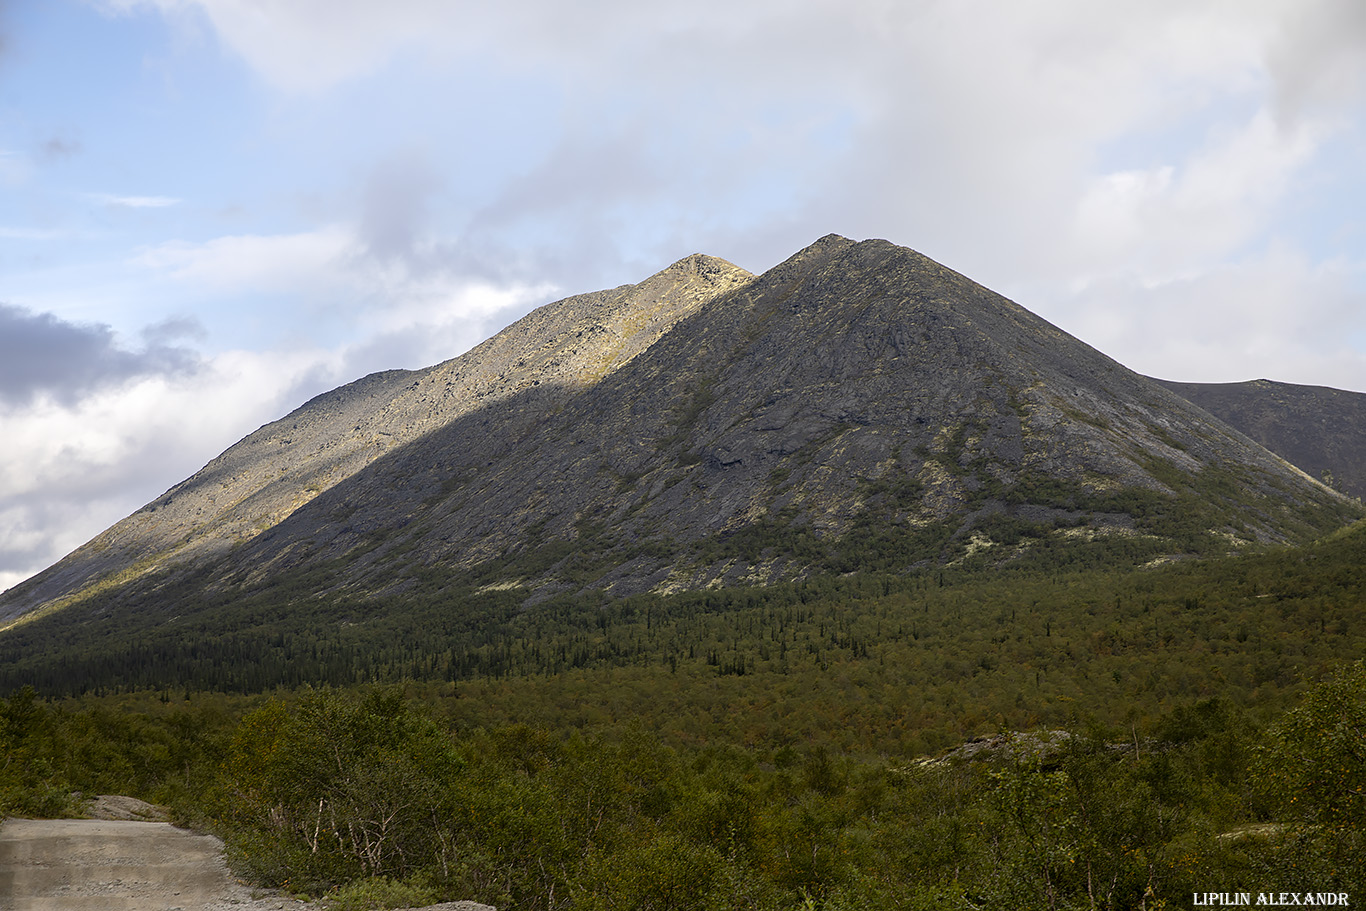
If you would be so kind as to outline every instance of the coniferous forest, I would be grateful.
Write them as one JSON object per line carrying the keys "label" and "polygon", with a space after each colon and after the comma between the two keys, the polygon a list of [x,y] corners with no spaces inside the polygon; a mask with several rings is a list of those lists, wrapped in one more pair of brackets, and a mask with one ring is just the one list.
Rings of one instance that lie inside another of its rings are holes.
{"label": "coniferous forest", "polygon": [[[1077,548],[1054,561],[988,568],[965,563],[903,575],[833,574],[767,587],[611,599],[592,593],[524,606],[525,593],[443,575],[384,601],[316,596],[309,577],[283,578],[223,602],[182,598],[169,586],[130,608],[132,633],[104,638],[58,613],[12,630],[0,643],[0,801],[5,815],[79,815],[83,794],[124,793],[170,806],[179,822],[222,835],[241,874],[346,908],[411,906],[463,897],[507,908],[1183,908],[1201,891],[1366,893],[1366,626],[1366,528],[1355,526],[1307,546],[1120,569]],[[64,647],[45,652],[39,634]]]}

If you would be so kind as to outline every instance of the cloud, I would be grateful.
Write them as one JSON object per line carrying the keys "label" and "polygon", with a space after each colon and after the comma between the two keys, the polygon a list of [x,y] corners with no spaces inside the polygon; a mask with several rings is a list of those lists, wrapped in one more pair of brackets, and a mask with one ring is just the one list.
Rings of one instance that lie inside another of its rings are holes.
{"label": "cloud", "polygon": [[[502,98],[512,74],[548,85],[559,99],[559,115],[535,134],[532,165],[500,181],[469,220],[481,243],[523,250],[542,267],[563,268],[622,255],[633,262],[694,238],[736,239],[743,248],[713,251],[764,265],[828,230],[884,237],[931,249],[972,269],[980,261],[996,272],[1067,272],[1098,252],[1082,224],[1125,177],[1173,173],[1177,207],[1200,204],[1196,168],[1220,137],[1189,125],[1203,119],[1222,135],[1256,134],[1241,152],[1287,154],[1287,172],[1311,162],[1324,134],[1317,122],[1288,129],[1284,142],[1265,135],[1283,126],[1258,112],[1299,85],[1326,86],[1343,66],[1316,63],[1317,36],[1361,19],[1356,0],[1272,0],[1243,4],[1129,0],[1102,7],[1080,0],[1021,5],[988,0],[893,5],[881,0],[731,3],[712,0],[670,7],[605,0],[568,5],[547,0],[455,6],[434,0],[396,0],[381,7],[358,0],[294,0],[264,5],[246,0],[119,0],[116,7],[198,12],[227,47],[284,94],[333,92],[397,66],[424,71],[439,85],[460,61],[479,63],[487,93]],[[410,242],[401,232],[450,178],[428,159],[409,172],[394,161],[373,174],[364,217],[377,252]],[[1175,141],[1152,160],[1108,165],[1105,150],[1157,138]],[[1228,172],[1228,193],[1261,192],[1265,165],[1254,173]],[[1212,227],[1243,237],[1248,229],[1232,217]],[[475,138],[495,145],[527,138],[494,135]],[[1360,58],[1344,37],[1342,61]]]}
{"label": "cloud", "polygon": [[1306,6],[1288,22],[1272,45],[1268,57],[1268,66],[1276,81],[1275,89],[1276,111],[1281,119],[1292,121],[1324,107],[1338,108],[1342,105],[1360,103],[1366,96],[1366,6],[1356,0],[1322,0]]}
{"label": "cloud", "polygon": [[124,12],[150,7],[175,17],[196,10],[208,18],[220,39],[272,83],[300,92],[318,91],[375,70],[404,45],[421,45],[431,40],[431,21],[441,22],[446,39],[462,24],[474,32],[479,16],[477,9],[455,7],[437,0],[400,0],[388,6],[386,13],[364,0],[296,0],[292,2],[264,4],[248,0],[106,0],[105,7]]}
{"label": "cloud", "polygon": [[1151,286],[1135,276],[1116,273],[1078,290],[1064,305],[1072,315],[1070,331],[1139,372],[1179,381],[1228,382],[1261,378],[1366,391],[1366,353],[1359,345],[1366,336],[1366,292],[1358,269],[1342,262],[1315,264],[1291,248],[1274,247],[1263,254],[1225,266],[1197,271]]}
{"label": "cloud", "polygon": [[169,241],[146,249],[133,256],[132,264],[212,292],[252,289],[298,289],[322,284],[355,249],[355,237],[351,231],[341,226],[327,226],[311,231],[277,235],[229,235],[203,242]]}
{"label": "cloud", "polygon": [[[142,375],[124,383],[92,388],[79,398],[41,397],[5,412],[6,445],[0,449],[0,590],[16,583],[49,564],[163,492],[174,482],[188,476],[242,436],[296,406],[305,394],[336,385],[339,359],[334,352],[315,350],[253,352],[228,351],[205,361],[194,371]],[[164,331],[177,335],[189,326],[153,327],[151,336]]]}
{"label": "cloud", "polygon": [[1077,206],[1073,242],[1083,263],[1092,268],[1143,272],[1149,282],[1205,263],[1222,261],[1264,230],[1276,205],[1285,196],[1294,176],[1308,162],[1321,138],[1307,125],[1289,132],[1278,129],[1269,111],[1261,110],[1245,124],[1210,135],[1208,143],[1178,165],[1169,164],[1099,175],[1091,180]]}
{"label": "cloud", "polygon": [[91,195],[92,199],[100,204],[113,207],[134,208],[163,208],[177,205],[182,201],[174,197],[156,196],[121,195],[100,193]]}
{"label": "cloud", "polygon": [[[530,282],[482,265],[497,258],[458,238],[434,237],[426,228],[425,199],[432,184],[419,172],[410,180],[403,168],[381,169],[366,194],[366,207],[358,225],[335,224],[309,232],[275,235],[231,235],[197,243],[176,240],[136,253],[130,265],[181,290],[190,289],[201,299],[259,300],[238,318],[263,320],[256,341],[268,334],[280,339],[305,339],[334,353],[334,374],[344,379],[397,366],[419,368],[456,356],[512,319],[557,296],[560,288],[545,282]],[[269,304],[283,296],[297,305],[280,311]]]}
{"label": "cloud", "polygon": [[417,368],[433,365],[457,356],[539,305],[564,295],[558,288],[546,285],[499,285],[483,282],[434,277],[424,282],[401,275],[390,292],[378,291],[375,298],[387,303],[364,310],[358,340],[341,351],[344,373],[355,376],[395,367]]}
{"label": "cloud", "polygon": [[429,208],[432,197],[441,189],[442,181],[433,165],[423,155],[411,153],[393,156],[375,166],[364,185],[358,241],[367,253],[383,262],[396,260],[412,262],[419,256],[420,248],[429,233],[431,220]]}
{"label": "cloud", "polygon": [[[1114,270],[1138,270],[1149,283],[1226,264],[1275,234],[1278,219],[1345,119],[1358,116],[1366,42],[1366,7],[1356,0],[1259,0],[1235,5],[1212,0],[1121,0],[1101,7],[1083,0],[888,3],[883,0],[763,0],[742,4],[710,0],[670,6],[599,0],[569,5],[543,0],[453,6],[440,0],[399,0],[379,6],[359,0],[108,0],[114,8],[194,16],[280,96],[352,98],[392,89],[396,70],[432,97],[474,95],[464,82],[473,66],[492,107],[515,108],[531,83],[555,99],[550,115],[518,132],[498,123],[458,140],[507,150],[518,166],[489,176],[444,171],[440,146],[419,152],[382,150],[368,174],[358,216],[360,253],[413,270],[590,287],[700,249],[761,269],[827,231],[884,237],[916,247],[994,286],[1098,281]],[[450,218],[462,184],[479,185],[478,203]]]}
{"label": "cloud", "polygon": [[178,339],[186,339],[203,342],[207,340],[209,334],[197,320],[187,317],[171,317],[145,327],[140,331],[140,335],[149,346],[163,346]]}
{"label": "cloud", "polygon": [[129,350],[120,345],[111,327],[101,324],[82,325],[66,322],[51,314],[38,313],[16,306],[0,303],[0,403],[11,407],[27,405],[45,395],[68,404],[102,387],[122,384],[136,378],[162,374],[191,374],[198,368],[198,359],[192,350],[152,339],[142,350]]}

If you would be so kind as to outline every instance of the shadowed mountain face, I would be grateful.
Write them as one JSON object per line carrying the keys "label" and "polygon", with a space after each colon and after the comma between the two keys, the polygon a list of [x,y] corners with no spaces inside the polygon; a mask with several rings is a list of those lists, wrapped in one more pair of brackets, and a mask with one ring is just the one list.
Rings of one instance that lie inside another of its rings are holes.
{"label": "shadowed mountain face", "polygon": [[1263,379],[1241,383],[1201,384],[1157,381],[1313,476],[1354,497],[1366,499],[1366,394],[1323,387],[1288,384]]}
{"label": "shadowed mountain face", "polygon": [[195,569],[205,587],[221,591],[327,567],[328,590],[395,594],[434,571],[471,573],[484,584],[525,586],[533,599],[590,586],[615,594],[789,578],[813,571],[888,570],[965,559],[1019,560],[1043,546],[1119,541],[1130,557],[1303,538],[1357,517],[1360,508],[1154,381],[1142,378],[1011,302],[914,252],[879,240],[857,243],[830,235],[758,278],[712,257],[692,256],[640,284],[548,304],[462,357],[423,371],[381,373],[328,393],[246,438],[194,476],[40,575],[0,597],[0,618],[78,601],[114,602],[154,580]]}

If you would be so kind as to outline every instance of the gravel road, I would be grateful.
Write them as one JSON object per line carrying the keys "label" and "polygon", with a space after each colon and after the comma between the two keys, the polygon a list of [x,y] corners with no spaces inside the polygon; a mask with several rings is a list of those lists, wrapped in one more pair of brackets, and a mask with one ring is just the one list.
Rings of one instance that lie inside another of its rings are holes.
{"label": "gravel road", "polygon": [[317,907],[252,889],[236,881],[222,859],[222,842],[210,835],[198,835],[163,822],[96,819],[31,820],[11,818],[0,825],[0,907],[12,911],[240,911],[312,911]]}
{"label": "gravel road", "polygon": [[[0,819],[0,911],[321,911],[321,905],[296,901],[275,891],[249,887],[235,879],[224,862],[222,842],[214,836],[198,834],[169,825],[165,809],[127,796],[102,795],[89,800],[85,811],[92,818],[47,820]],[[461,900],[406,911],[497,911],[493,906]]]}

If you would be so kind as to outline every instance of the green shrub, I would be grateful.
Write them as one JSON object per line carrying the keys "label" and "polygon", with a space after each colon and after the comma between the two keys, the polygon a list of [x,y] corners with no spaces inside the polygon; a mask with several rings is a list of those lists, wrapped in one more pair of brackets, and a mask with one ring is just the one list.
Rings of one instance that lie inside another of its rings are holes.
{"label": "green shrub", "polygon": [[402,876],[424,868],[448,869],[453,861],[451,823],[456,813],[454,784],[462,765],[449,736],[391,690],[356,698],[327,691],[309,693],[292,707],[276,699],[243,718],[230,749],[220,811],[230,827],[229,839],[237,861],[267,881],[310,889],[365,877]]}
{"label": "green shrub", "polygon": [[328,894],[324,900],[326,911],[380,911],[380,909],[417,908],[438,902],[441,896],[420,876],[407,881],[391,879],[387,877],[376,877],[352,881]]}

